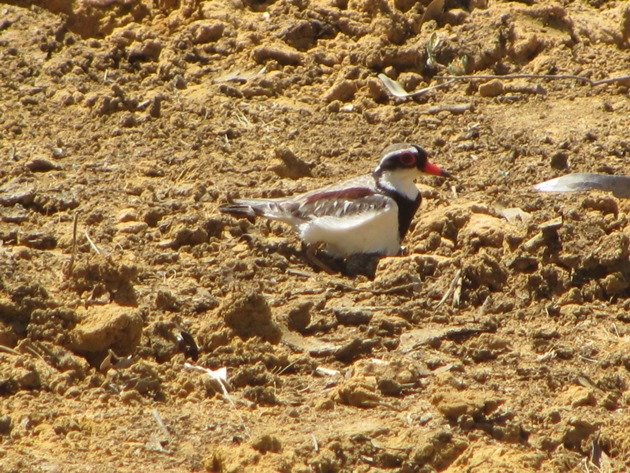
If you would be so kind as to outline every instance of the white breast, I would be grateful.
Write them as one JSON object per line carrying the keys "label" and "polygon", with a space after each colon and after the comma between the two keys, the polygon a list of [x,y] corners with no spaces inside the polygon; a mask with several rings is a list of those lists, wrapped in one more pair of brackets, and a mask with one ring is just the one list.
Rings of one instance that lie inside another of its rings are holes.
{"label": "white breast", "polygon": [[400,249],[400,243],[398,227],[398,207],[393,200],[386,208],[343,217],[325,216],[316,218],[299,226],[298,229],[302,238],[307,244],[324,243],[326,247],[326,251],[335,257],[345,258],[353,254],[378,254],[386,256],[396,255]]}

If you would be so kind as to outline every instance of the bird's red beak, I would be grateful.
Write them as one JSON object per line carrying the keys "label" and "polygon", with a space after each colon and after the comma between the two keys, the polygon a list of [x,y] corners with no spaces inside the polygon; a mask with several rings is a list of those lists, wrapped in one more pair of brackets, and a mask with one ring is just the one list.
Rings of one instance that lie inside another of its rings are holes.
{"label": "bird's red beak", "polygon": [[423,170],[424,173],[436,176],[443,177],[449,177],[452,175],[433,163],[427,162]]}

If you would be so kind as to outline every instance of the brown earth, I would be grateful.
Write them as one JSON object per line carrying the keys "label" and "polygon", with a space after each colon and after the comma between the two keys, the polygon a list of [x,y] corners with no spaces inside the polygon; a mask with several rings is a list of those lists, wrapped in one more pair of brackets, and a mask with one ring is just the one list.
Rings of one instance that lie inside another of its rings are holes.
{"label": "brown earth", "polygon": [[[621,81],[595,86],[574,80],[462,81],[407,102],[392,102],[376,75],[383,71],[410,91],[435,84],[448,70],[473,74],[575,74],[594,80],[630,75],[630,4],[625,1],[445,1],[379,0],[216,0],[58,0],[0,4],[0,472],[274,471],[285,472],[395,471],[400,472],[618,472],[630,470],[630,202],[607,194],[539,195],[530,191],[533,184],[571,171],[630,175],[630,83]],[[235,196],[284,196],[372,170],[384,145],[399,141],[417,142],[431,151],[434,161],[458,175],[455,181],[423,180],[423,207],[405,243],[408,255],[380,261],[374,280],[323,274],[305,263],[297,238],[280,224],[236,219],[218,214],[218,206]],[[212,377],[201,369],[228,369],[225,384]],[[541,231],[540,225],[559,216],[561,225]]]}

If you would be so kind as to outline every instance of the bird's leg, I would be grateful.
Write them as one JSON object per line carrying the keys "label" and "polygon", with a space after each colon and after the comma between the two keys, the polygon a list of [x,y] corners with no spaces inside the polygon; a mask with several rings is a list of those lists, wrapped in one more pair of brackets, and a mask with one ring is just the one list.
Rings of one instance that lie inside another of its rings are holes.
{"label": "bird's leg", "polygon": [[321,249],[325,244],[322,242],[317,242],[310,245],[306,245],[305,254],[309,262],[319,269],[325,272],[331,276],[337,273],[334,271],[317,256],[317,251]]}

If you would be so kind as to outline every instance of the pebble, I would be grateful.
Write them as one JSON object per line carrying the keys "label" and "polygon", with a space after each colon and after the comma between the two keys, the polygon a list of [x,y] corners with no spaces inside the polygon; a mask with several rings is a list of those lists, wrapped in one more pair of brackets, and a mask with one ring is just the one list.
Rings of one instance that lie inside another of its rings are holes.
{"label": "pebble", "polygon": [[564,169],[568,167],[568,153],[565,151],[558,151],[552,155],[550,163],[551,167],[555,169],[560,170]]}
{"label": "pebble", "polygon": [[386,90],[381,81],[376,78],[370,78],[367,82],[368,92],[369,94],[375,102],[385,102],[388,98],[388,94]]}
{"label": "pebble", "polygon": [[283,41],[295,48],[302,50],[308,49],[314,45],[316,40],[318,29],[321,28],[316,21],[301,20],[291,25],[279,34]]}
{"label": "pebble", "polygon": [[46,159],[42,158],[35,158],[26,163],[25,167],[32,172],[47,172],[61,169],[60,166]]}
{"label": "pebble", "polygon": [[138,221],[136,209],[132,208],[125,208],[120,211],[117,216],[117,221],[120,223],[128,222],[133,221]]}
{"label": "pebble", "polygon": [[146,40],[146,41],[132,45],[128,53],[128,59],[130,62],[139,61],[158,61],[162,48],[161,42],[157,40]]}
{"label": "pebble", "polygon": [[143,232],[149,227],[145,222],[133,221],[128,221],[126,222],[121,222],[116,225],[116,229],[119,233],[134,234],[138,234]]}
{"label": "pebble", "polygon": [[325,92],[323,96],[324,101],[328,103],[338,100],[342,102],[347,102],[353,99],[356,92],[358,88],[355,81],[347,80],[343,80],[336,83]]}
{"label": "pebble", "polygon": [[217,41],[222,37],[225,29],[225,25],[221,22],[216,21],[208,24],[200,24],[194,25],[191,29],[193,36],[193,42],[196,44],[204,44]]}
{"label": "pebble", "polygon": [[497,79],[495,79],[480,85],[479,88],[479,95],[483,97],[495,97],[501,95],[504,91],[504,87],[502,82]]}
{"label": "pebble", "polygon": [[87,308],[83,314],[79,313],[82,319],[70,334],[70,349],[80,352],[101,352],[111,348],[116,354],[123,356],[131,354],[140,341],[143,323],[141,316],[131,308],[118,306],[114,304],[104,306],[94,306]]}
{"label": "pebble", "polygon": [[303,55],[297,51],[285,45],[265,45],[257,47],[253,50],[252,55],[253,59],[260,64],[269,60],[274,60],[283,65],[300,65],[303,61]]}

